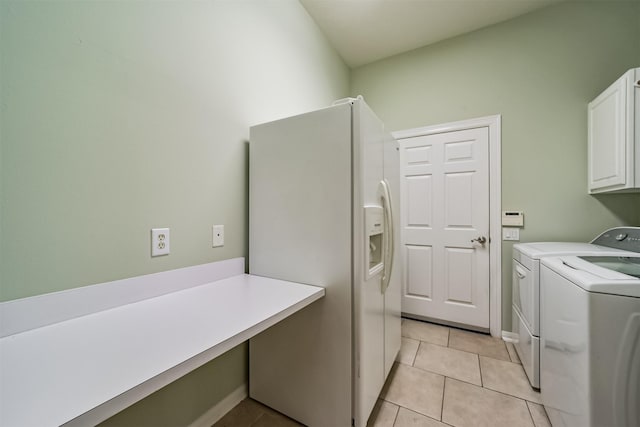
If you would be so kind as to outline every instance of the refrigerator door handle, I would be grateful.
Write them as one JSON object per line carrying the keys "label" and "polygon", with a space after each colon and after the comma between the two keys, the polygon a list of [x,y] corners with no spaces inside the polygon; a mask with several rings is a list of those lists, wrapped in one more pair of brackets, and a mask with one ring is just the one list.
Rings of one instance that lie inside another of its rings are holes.
{"label": "refrigerator door handle", "polygon": [[383,262],[384,267],[381,288],[381,292],[385,293],[389,285],[394,259],[394,255],[395,239],[393,225],[394,224],[391,197],[388,182],[384,178],[380,183],[381,196],[383,204],[385,225],[384,261]]}

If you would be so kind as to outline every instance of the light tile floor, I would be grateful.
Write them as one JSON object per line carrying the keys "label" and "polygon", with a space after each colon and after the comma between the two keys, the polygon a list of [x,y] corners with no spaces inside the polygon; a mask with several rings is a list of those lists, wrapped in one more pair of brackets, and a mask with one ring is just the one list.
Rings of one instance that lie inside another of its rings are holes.
{"label": "light tile floor", "polygon": [[[369,427],[435,427],[439,426],[472,427],[489,426],[494,427],[551,427],[540,399],[540,394],[530,387],[516,354],[511,344],[487,335],[403,318],[402,325],[402,346],[396,361],[368,423]],[[250,399],[245,399],[213,426],[220,427],[301,426],[298,423]]]}
{"label": "light tile floor", "polygon": [[531,388],[513,346],[499,339],[483,334],[403,318],[402,327],[402,346],[394,367],[387,381],[368,424],[372,427],[433,427],[438,426],[473,427],[489,426],[496,427],[551,427],[540,399],[540,393]]}

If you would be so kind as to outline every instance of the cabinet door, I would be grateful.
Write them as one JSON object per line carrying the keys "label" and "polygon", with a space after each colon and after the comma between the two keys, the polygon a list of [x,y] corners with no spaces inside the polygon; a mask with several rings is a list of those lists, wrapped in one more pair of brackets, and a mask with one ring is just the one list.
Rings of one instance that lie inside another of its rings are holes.
{"label": "cabinet door", "polygon": [[629,76],[625,74],[588,105],[588,185],[590,193],[615,190],[625,188],[629,183],[629,179],[626,164],[627,137],[626,108],[626,101]]}

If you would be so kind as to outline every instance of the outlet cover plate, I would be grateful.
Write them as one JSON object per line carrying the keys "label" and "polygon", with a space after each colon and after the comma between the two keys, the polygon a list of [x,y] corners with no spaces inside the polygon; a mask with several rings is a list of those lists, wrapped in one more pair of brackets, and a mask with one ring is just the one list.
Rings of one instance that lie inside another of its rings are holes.
{"label": "outlet cover plate", "polygon": [[154,257],[158,256],[167,255],[170,253],[170,228],[155,228],[151,230],[151,256]]}
{"label": "outlet cover plate", "polygon": [[224,246],[224,225],[214,225],[212,228],[212,247],[219,247]]}

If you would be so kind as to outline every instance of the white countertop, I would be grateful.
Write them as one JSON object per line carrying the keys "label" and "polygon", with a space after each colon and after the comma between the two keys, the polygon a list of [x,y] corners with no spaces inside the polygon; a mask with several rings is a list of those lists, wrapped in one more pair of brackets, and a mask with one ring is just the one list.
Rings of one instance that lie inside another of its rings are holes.
{"label": "white countertop", "polygon": [[323,288],[242,274],[225,279],[75,318],[4,337],[0,341],[0,425],[4,427],[57,426],[73,420],[71,424],[84,425],[98,423],[241,343],[325,295]]}

